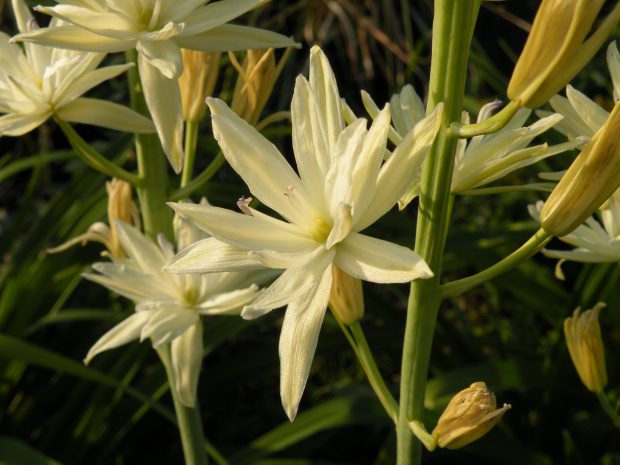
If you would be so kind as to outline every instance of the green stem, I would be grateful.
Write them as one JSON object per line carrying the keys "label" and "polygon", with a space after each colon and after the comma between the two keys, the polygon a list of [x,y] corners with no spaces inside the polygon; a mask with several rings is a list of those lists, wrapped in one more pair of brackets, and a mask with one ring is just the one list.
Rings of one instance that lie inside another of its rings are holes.
{"label": "green stem", "polygon": [[460,121],[469,50],[475,22],[481,0],[437,0],[435,4],[431,72],[427,113],[431,112],[440,102],[444,102],[444,121],[431,150],[423,165],[415,250],[426,262],[434,273],[432,279],[412,281],[409,300],[402,361],[399,421],[397,429],[397,465],[419,464],[421,459],[421,443],[413,438],[409,421],[423,422],[424,402],[431,348],[439,304],[439,289],[441,265],[448,226],[450,206],[450,189],[457,139],[449,130],[450,123]]}
{"label": "green stem", "polygon": [[381,375],[378,369],[359,322],[356,322],[349,327],[353,335],[356,347],[354,349],[373,389],[386,411],[396,425],[398,422],[398,413],[399,409],[396,401],[390,392]]}
{"label": "green stem", "polygon": [[450,129],[453,134],[461,138],[473,137],[480,135],[493,133],[498,131],[508,124],[521,107],[520,102],[514,102],[512,101],[499,112],[493,116],[479,123],[464,125],[455,122],[451,124]]}
{"label": "green stem", "polygon": [[[136,134],[136,154],[140,182],[137,188],[145,234],[152,239],[156,239],[157,234],[162,233],[170,240],[174,238],[172,226],[172,210],[166,206],[168,181],[167,168],[167,161],[163,153],[157,134]],[[146,106],[138,73],[137,66],[128,70],[128,75],[132,108],[139,113],[149,116],[149,112]],[[136,63],[137,53],[134,49],[126,52],[127,60]]]}
{"label": "green stem", "polygon": [[55,116],[54,119],[65,135],[76,153],[88,166],[108,176],[118,178],[136,186],[140,183],[140,178],[134,174],[130,173],[101,155],[95,150],[73,129],[71,125]]}
{"label": "green stem", "polygon": [[188,197],[192,193],[201,187],[204,183],[208,182],[211,178],[225,162],[225,158],[222,152],[219,152],[218,154],[205,170],[197,177],[173,193],[168,199],[168,201],[178,201]]}
{"label": "green stem", "polygon": [[164,366],[166,371],[177,418],[185,460],[185,465],[207,465],[208,463],[204,442],[204,435],[199,411],[197,407],[192,408],[185,405],[179,400],[175,387],[175,383],[171,359],[170,348],[170,344],[163,344],[156,349]]}
{"label": "green stem", "polygon": [[191,181],[192,177],[194,164],[197,145],[198,129],[198,122],[186,122],[185,141],[185,145],[184,149],[185,155],[181,183],[181,187],[186,186]]}
{"label": "green stem", "polygon": [[538,252],[553,238],[541,228],[523,245],[517,250],[510,255],[494,265],[479,273],[462,279],[445,284],[440,286],[440,299],[444,299],[457,296],[489,280],[514,268],[525,261]]}
{"label": "green stem", "polygon": [[610,403],[609,400],[603,391],[596,393],[600,403],[604,410],[610,417],[613,423],[615,428],[620,428],[620,418]]}

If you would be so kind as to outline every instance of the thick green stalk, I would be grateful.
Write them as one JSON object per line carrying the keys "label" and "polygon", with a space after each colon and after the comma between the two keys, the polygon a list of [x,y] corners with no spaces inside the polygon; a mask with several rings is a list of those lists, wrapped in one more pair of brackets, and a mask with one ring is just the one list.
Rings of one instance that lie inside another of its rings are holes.
{"label": "thick green stalk", "polygon": [[437,0],[435,4],[431,72],[427,113],[432,111],[442,101],[444,105],[444,120],[435,142],[423,165],[415,250],[427,263],[435,274],[432,279],[412,281],[409,301],[402,360],[399,422],[397,429],[397,465],[419,464],[421,459],[421,442],[414,439],[408,421],[423,421],[424,401],[430,355],[439,302],[439,289],[442,259],[450,213],[450,189],[457,138],[448,130],[451,123],[460,121],[469,50],[480,0]]}
{"label": "thick green stalk", "polygon": [[[156,238],[157,234],[163,233],[169,240],[173,240],[172,219],[172,210],[166,206],[168,185],[167,162],[162,150],[157,134],[136,134],[136,155],[138,166],[138,174],[140,179],[137,189],[145,234],[152,239]],[[146,116],[150,116],[144,99],[137,66],[128,71],[128,76],[130,88],[131,105],[134,110]],[[137,54],[136,50],[126,51],[127,61],[136,63]]]}
{"label": "thick green stalk", "polygon": [[208,461],[204,444],[204,434],[201,419],[197,407],[193,408],[183,405],[179,399],[173,383],[174,378],[170,350],[170,344],[165,344],[160,346],[156,349],[165,368],[170,386],[170,392],[172,396],[180,432],[185,460],[185,465],[208,465]]}
{"label": "thick green stalk", "polygon": [[182,174],[181,187],[185,186],[191,181],[192,177],[194,164],[197,145],[198,129],[198,123],[190,121],[186,123],[185,141],[184,154],[185,156]]}

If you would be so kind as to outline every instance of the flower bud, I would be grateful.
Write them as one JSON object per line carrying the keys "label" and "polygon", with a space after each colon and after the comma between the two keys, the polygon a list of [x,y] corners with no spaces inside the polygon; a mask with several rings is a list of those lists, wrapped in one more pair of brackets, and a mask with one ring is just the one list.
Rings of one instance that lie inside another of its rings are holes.
{"label": "flower bud", "polygon": [[441,448],[458,449],[478,439],[487,433],[500,419],[511,406],[506,404],[500,409],[496,409],[496,399],[494,394],[488,390],[485,382],[475,382],[468,388],[461,391],[452,398],[439,420],[437,425],[432,433],[433,442]]}
{"label": "flower bud", "polygon": [[564,331],[569,352],[576,369],[584,385],[591,391],[597,393],[602,392],[607,382],[607,376],[604,349],[598,317],[600,310],[605,307],[605,303],[598,303],[594,308],[579,314],[580,308],[575,309],[572,317],[567,318],[564,323]]}
{"label": "flower bud", "polygon": [[586,145],[564,175],[545,203],[540,216],[542,226],[545,231],[555,236],[561,237],[567,235],[580,225],[602,205],[620,186],[620,103],[617,103],[606,122]]}
{"label": "flower bud", "polygon": [[520,101],[521,105],[533,109],[541,106],[570,82],[573,78],[590,60],[602,45],[615,26],[620,16],[620,9],[617,5],[596,32],[589,35],[591,28],[605,0],[543,0],[538,10],[525,46],[516,65],[507,90],[508,97],[513,101]]}
{"label": "flower bud", "polygon": [[265,105],[271,94],[276,81],[290,51],[289,47],[280,63],[276,64],[274,49],[260,49],[248,50],[243,63],[239,64],[233,53],[229,52],[231,62],[240,74],[235,87],[231,108],[234,112],[251,125],[255,126]]}
{"label": "flower bud", "polygon": [[184,68],[183,73],[178,80],[181,93],[183,112],[183,119],[188,122],[192,122],[196,123],[202,120],[206,112],[207,106],[205,102],[205,98],[212,95],[217,79],[219,71],[221,53],[214,53],[182,49],[183,65]]}
{"label": "flower bud", "polygon": [[334,265],[334,273],[329,300],[329,307],[341,322],[350,325],[359,320],[364,315],[364,301],[361,280],[353,277],[343,271],[336,265]]}

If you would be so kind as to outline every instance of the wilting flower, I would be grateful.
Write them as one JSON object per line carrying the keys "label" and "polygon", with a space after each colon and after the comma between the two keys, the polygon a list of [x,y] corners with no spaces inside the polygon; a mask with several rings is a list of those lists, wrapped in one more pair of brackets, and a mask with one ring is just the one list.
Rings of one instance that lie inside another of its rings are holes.
{"label": "wilting flower", "polygon": [[206,52],[184,49],[182,49],[183,63],[183,72],[179,79],[179,85],[181,94],[183,111],[183,121],[196,123],[202,120],[206,112],[207,107],[204,101],[206,97],[212,95],[219,74],[221,53]]}
{"label": "wilting flower", "polygon": [[493,428],[499,421],[503,415],[511,406],[507,404],[497,410],[495,394],[487,390],[485,382],[475,382],[468,388],[461,391],[453,397],[438,421],[437,425],[432,433],[433,442],[440,447],[450,449],[458,449],[480,438]]}
{"label": "wilting flower", "polygon": [[177,172],[181,171],[183,161],[182,138],[183,131],[182,106],[179,88],[176,78],[181,76],[183,69],[181,48],[210,52],[289,46],[295,45],[293,41],[278,34],[255,28],[224,24],[267,1],[265,0],[224,0],[207,4],[208,0],[153,0],[135,1],[92,0],[81,2],[62,0],[58,5],[51,7],[37,6],[37,10],[69,23],[59,28],[47,28],[20,34],[13,40],[26,41],[75,50],[106,52],[119,52],[136,48],[138,55],[138,65],[145,98],[165,152],[172,166]]}
{"label": "wilting flower", "polygon": [[[27,44],[24,52],[19,46],[11,44],[7,35],[0,32],[0,113],[6,113],[0,119],[0,135],[19,136],[27,133],[42,124],[55,113],[60,119],[70,122],[90,124],[118,130],[130,130],[136,132],[154,132],[153,122],[123,106],[107,101],[80,96],[102,82],[117,76],[132,66],[131,64],[112,66],[96,69],[106,55],[102,53],[80,53],[32,44]],[[38,27],[25,4],[22,0],[11,0],[18,28],[22,32],[37,31]],[[60,27],[55,19],[49,29],[53,31]]]}
{"label": "wilting flower", "polygon": [[[573,261],[594,263],[601,262],[620,262],[620,193],[616,192],[603,206],[600,210],[600,216],[602,224],[592,216],[566,236],[559,239],[577,248],[571,250],[559,250],[543,249],[542,253],[547,257]],[[540,222],[540,213],[544,203],[540,201],[528,207],[531,216]],[[559,267],[557,275],[561,278]]]}
{"label": "wilting flower", "polygon": [[590,391],[597,393],[602,392],[607,382],[607,376],[604,349],[598,317],[600,310],[606,306],[604,303],[597,303],[595,307],[580,314],[580,307],[575,310],[572,317],[567,318],[564,323],[564,331],[570,355],[581,380]]}
{"label": "wilting flower", "polygon": [[507,90],[508,97],[513,101],[520,101],[521,105],[530,108],[536,108],[543,105],[555,94],[567,85],[573,78],[590,60],[598,50],[616,25],[620,16],[620,4],[617,5],[597,30],[590,34],[592,26],[605,0],[543,0],[536,15],[527,41],[516,65]]}
{"label": "wilting flower", "polygon": [[540,213],[541,224],[544,230],[553,235],[560,237],[567,235],[580,225],[602,205],[620,186],[620,103],[617,103],[605,123],[584,147],[550,195]]}
{"label": "wilting flower", "polygon": [[[244,272],[226,273],[175,275],[161,270],[163,265],[174,255],[174,248],[162,235],[158,236],[159,247],[131,225],[118,221],[116,226],[121,244],[129,258],[113,258],[113,263],[95,263],[92,268],[101,274],[85,273],[84,277],[134,301],[136,305],[135,313],[103,335],[90,350],[85,359],[86,364],[98,353],[123,345],[136,339],[151,339],[153,347],[170,342],[175,389],[181,402],[189,406],[194,406],[199,373],[202,361],[203,345],[202,341],[203,333],[202,315],[238,315],[243,307],[260,294],[256,283],[262,276]],[[206,236],[187,221],[181,220],[177,229],[177,249],[183,248],[195,241],[202,239]]]}
{"label": "wilting flower", "polygon": [[[584,94],[569,85],[566,88],[566,98],[559,95],[554,96],[548,101],[554,110],[566,118],[558,124],[553,128],[570,138],[581,137],[591,139],[607,120],[610,113]],[[615,104],[620,98],[620,55],[615,41],[608,46],[607,53],[607,62],[613,86],[613,100]],[[537,111],[538,116],[546,116],[552,112]]]}
{"label": "wilting flower", "polygon": [[102,222],[97,222],[91,225],[86,233],[82,234],[55,248],[48,249],[47,252],[52,253],[61,252],[74,245],[80,243],[84,244],[89,241],[101,242],[113,256],[120,257],[127,257],[121,245],[117,231],[117,221],[135,225],[140,230],[141,224],[138,208],[132,200],[131,187],[127,182],[113,178],[111,181],[106,182],[106,188],[108,195],[108,207],[107,212],[109,225]]}
{"label": "wilting flower", "polygon": [[272,93],[275,84],[292,49],[288,48],[279,63],[276,62],[273,49],[261,49],[249,50],[242,64],[238,63],[233,53],[229,51],[229,56],[233,65],[240,73],[234,90],[231,108],[234,112],[251,125],[256,126],[262,111]]}
{"label": "wilting flower", "polygon": [[[552,114],[527,127],[522,127],[531,113],[530,109],[521,109],[504,128],[492,134],[476,136],[468,141],[464,139],[459,140],[456,153],[451,190],[453,194],[467,195],[481,192],[474,190],[499,179],[516,170],[533,164],[543,159],[575,148],[585,143],[585,139],[581,138],[549,147],[545,144],[527,147],[535,138],[561,121],[563,117],[557,114]],[[406,85],[400,93],[393,96],[390,101],[394,126],[390,128],[389,139],[397,146],[410,129],[425,116],[424,104],[410,85]],[[403,208],[419,195],[421,173],[417,173],[411,185],[399,202],[399,208]],[[481,122],[489,118],[499,102],[492,102],[482,107],[476,122]],[[362,92],[362,98],[369,115],[375,118],[379,110],[368,94]],[[350,109],[345,106],[346,121],[355,121],[356,117]],[[518,189],[537,189],[541,187],[536,184],[520,185]],[[469,124],[469,115],[463,111],[462,124]],[[515,189],[518,187],[510,186],[500,189]]]}
{"label": "wilting flower", "polygon": [[256,301],[243,309],[243,318],[255,318],[281,306],[288,305],[280,339],[281,397],[286,413],[293,420],[306,383],[332,286],[334,265],[353,277],[379,283],[405,282],[432,276],[432,272],[423,260],[410,249],[364,235],[359,233],[389,211],[402,195],[428,152],[438,130],[442,115],[441,105],[406,136],[387,162],[382,165],[389,124],[389,108],[384,109],[368,131],[362,118],[346,128],[334,75],[325,56],[318,47],[313,47],[310,59],[310,81],[298,76],[292,103],[292,137],[299,176],[271,143],[217,99],[208,99],[213,118],[214,134],[231,166],[238,172],[261,202],[281,215],[286,221],[268,216],[248,206],[250,199],[241,199],[238,204],[245,215],[220,208],[179,203],[171,205],[180,215],[189,219],[222,243],[211,242],[182,253],[165,268],[177,272],[205,272],[256,267],[256,260],[268,267],[287,270]]}

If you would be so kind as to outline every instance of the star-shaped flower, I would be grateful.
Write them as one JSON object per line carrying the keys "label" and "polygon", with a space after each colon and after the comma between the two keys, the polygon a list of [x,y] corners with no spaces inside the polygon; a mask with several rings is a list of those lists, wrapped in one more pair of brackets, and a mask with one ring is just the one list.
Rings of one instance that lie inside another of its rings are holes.
{"label": "star-shaped flower", "polygon": [[[171,354],[175,382],[173,387],[184,405],[194,406],[203,350],[202,336],[203,332],[202,315],[239,315],[243,306],[255,299],[260,293],[257,284],[271,277],[262,272],[244,272],[178,275],[161,271],[163,265],[174,256],[174,248],[161,234],[158,238],[159,247],[134,227],[122,221],[116,221],[116,230],[122,246],[128,258],[109,257],[114,261],[95,263],[92,268],[100,274],[86,273],[84,277],[134,301],[136,312],[102,336],[89,351],[85,359],[86,364],[100,352],[121,346],[136,339],[144,340],[150,338],[154,347],[166,343],[171,343]],[[181,220],[177,229],[177,250],[181,249],[207,236],[185,220]]]}
{"label": "star-shaped flower", "polygon": [[[0,119],[0,135],[20,136],[34,129],[43,123],[55,113],[63,120],[71,122],[91,124],[118,130],[130,130],[136,132],[154,132],[155,128],[150,120],[121,105],[107,101],[79,96],[97,85],[120,74],[132,66],[131,64],[112,66],[96,69],[106,55],[102,53],[81,53],[33,44],[27,44],[24,51],[17,45],[11,44],[7,35],[0,32],[0,113],[6,113]],[[19,30],[23,32],[36,32],[39,28],[22,0],[13,0],[12,4]],[[60,27],[57,20],[53,20],[49,29],[53,31]]]}
{"label": "star-shaped flower", "polygon": [[238,16],[263,4],[268,0],[224,0],[211,3],[207,0],[88,0],[77,2],[73,0],[62,0],[54,7],[39,6],[34,9],[69,23],[58,28],[47,28],[20,34],[14,40],[29,41],[66,49],[105,52],[120,52],[135,48],[138,52],[138,67],[146,101],[167,157],[176,172],[180,172],[183,164],[182,136],[183,132],[182,106],[179,86],[176,78],[181,76],[183,69],[181,48],[210,52],[243,50],[251,48],[266,48],[296,45],[293,41],[279,34],[255,28],[224,24]]}
{"label": "star-shaped flower", "polygon": [[295,416],[306,382],[330,294],[334,264],[353,277],[378,283],[406,282],[432,276],[432,272],[423,260],[408,248],[359,233],[391,209],[410,184],[430,148],[440,125],[443,109],[439,106],[408,133],[387,162],[382,164],[390,121],[389,105],[379,114],[368,131],[366,120],[360,119],[346,128],[334,75],[325,56],[317,46],[311,50],[309,81],[301,76],[297,78],[292,104],[292,136],[298,174],[270,142],[217,99],[208,99],[213,118],[214,134],[230,164],[248,184],[250,191],[268,207],[280,214],[286,221],[269,216],[250,207],[248,199],[241,199],[238,205],[246,215],[221,208],[180,203],[171,205],[180,215],[189,219],[214,237],[182,251],[165,269],[177,272],[207,272],[256,268],[256,259],[266,267],[287,270],[255,301],[243,309],[243,318],[255,318],[281,306],[288,305],[280,339],[281,395],[284,408],[291,421]]}

